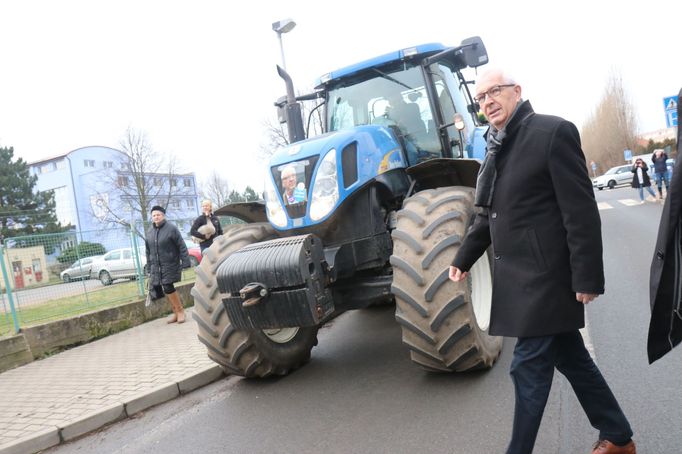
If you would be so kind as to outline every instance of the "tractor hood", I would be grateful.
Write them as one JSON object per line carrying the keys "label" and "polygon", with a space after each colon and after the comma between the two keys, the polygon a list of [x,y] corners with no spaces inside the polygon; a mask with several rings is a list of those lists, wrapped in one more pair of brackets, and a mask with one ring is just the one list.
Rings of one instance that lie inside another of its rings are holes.
{"label": "tractor hood", "polygon": [[269,219],[276,229],[289,229],[317,224],[327,219],[338,205],[360,188],[381,174],[390,170],[407,167],[407,163],[397,138],[389,127],[377,125],[364,125],[329,133],[310,139],[294,143],[280,150],[271,158],[265,199]]}
{"label": "tractor hood", "polygon": [[388,127],[383,126],[367,125],[328,133],[309,139],[291,144],[277,151],[270,160],[271,167],[315,156],[320,156],[332,149],[342,150],[346,146],[355,141],[369,144],[374,152],[383,150],[385,152],[396,148],[400,146]]}

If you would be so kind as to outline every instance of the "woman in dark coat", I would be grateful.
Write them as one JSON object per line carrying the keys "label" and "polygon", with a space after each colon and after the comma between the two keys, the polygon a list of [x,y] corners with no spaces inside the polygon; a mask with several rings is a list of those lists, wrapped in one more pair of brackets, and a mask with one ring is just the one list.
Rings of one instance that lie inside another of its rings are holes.
{"label": "woman in dark coat", "polygon": [[166,221],[164,208],[160,206],[154,206],[151,211],[153,224],[147,233],[145,241],[147,262],[150,274],[150,288],[154,288],[158,296],[165,294],[171,306],[173,313],[168,319],[167,323],[184,323],[185,319],[184,309],[178,293],[173,284],[181,280],[182,268],[190,268],[190,263],[187,248],[181,235],[176,226]]}
{"label": "woman in dark coat", "polygon": [[212,202],[209,200],[203,200],[201,206],[203,214],[196,218],[191,228],[190,233],[195,239],[199,241],[200,249],[203,255],[205,250],[211,246],[214,239],[223,234],[222,228],[218,217],[213,214],[212,209]]}
{"label": "woman in dark coat", "polygon": [[631,186],[639,190],[640,203],[644,203],[644,196],[643,189],[646,188],[649,193],[656,199],[656,195],[651,186],[650,179],[648,173],[648,167],[644,161],[640,158],[637,158],[631,170],[634,174],[633,179]]}
{"label": "woman in dark coat", "polygon": [[[682,167],[680,163],[682,134],[678,128],[677,148],[678,152],[675,167],[666,198],[660,223],[656,246],[650,272],[650,292],[651,316],[649,328],[647,349],[649,362],[652,363],[663,356],[682,341],[682,225],[680,216],[682,215]],[[682,106],[678,101],[678,119],[682,114]]]}

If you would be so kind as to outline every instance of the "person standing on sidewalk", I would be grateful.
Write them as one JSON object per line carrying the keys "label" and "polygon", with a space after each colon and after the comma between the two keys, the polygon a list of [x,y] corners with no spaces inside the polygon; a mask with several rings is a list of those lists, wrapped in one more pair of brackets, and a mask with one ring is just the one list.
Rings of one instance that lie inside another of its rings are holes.
{"label": "person standing on sidewalk", "polygon": [[528,101],[522,100],[522,87],[502,70],[488,70],[477,80],[475,101],[480,105],[491,126],[487,134],[487,153],[478,175],[474,204],[480,208],[449,270],[449,278],[456,282],[465,280],[473,264],[492,245],[494,255],[493,290],[489,334],[517,338],[510,371],[515,390],[515,406],[511,440],[506,454],[532,454],[556,368],[568,379],[591,424],[599,431],[599,440],[593,447],[592,454],[636,454],[631,427],[605,380],[586,349],[579,329],[584,327],[584,306],[604,292],[604,280],[600,218],[576,127],[560,117],[536,114]]}
{"label": "person standing on sidewalk", "polygon": [[663,183],[665,183],[666,193],[667,194],[669,190],[669,184],[667,164],[668,156],[662,149],[655,149],[651,157],[654,169],[656,183],[660,199],[663,199],[663,193],[662,191]]}
{"label": "person standing on sidewalk", "polygon": [[212,202],[209,200],[203,200],[201,203],[202,214],[195,219],[191,228],[190,233],[193,237],[198,239],[202,255],[204,254],[205,250],[211,246],[215,237],[222,235],[223,233],[219,218],[213,213],[212,206]]}
{"label": "person standing on sidewalk", "polygon": [[165,294],[171,306],[173,313],[166,323],[185,323],[185,314],[182,302],[173,284],[181,280],[182,269],[191,267],[186,245],[177,227],[165,220],[165,208],[157,205],[151,209],[153,226],[148,230],[145,241],[147,263],[149,267],[150,288],[152,285],[159,296]]}

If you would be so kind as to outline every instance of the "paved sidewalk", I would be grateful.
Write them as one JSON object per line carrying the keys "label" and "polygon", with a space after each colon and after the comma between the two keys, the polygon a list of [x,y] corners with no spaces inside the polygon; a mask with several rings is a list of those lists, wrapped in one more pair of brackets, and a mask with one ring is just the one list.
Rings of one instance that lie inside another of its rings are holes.
{"label": "paved sidewalk", "polygon": [[44,449],[76,437],[207,384],[223,376],[222,369],[207,357],[206,349],[196,338],[196,323],[191,319],[191,308],[187,313],[187,323],[168,325],[162,318],[0,374],[0,454],[29,453]]}

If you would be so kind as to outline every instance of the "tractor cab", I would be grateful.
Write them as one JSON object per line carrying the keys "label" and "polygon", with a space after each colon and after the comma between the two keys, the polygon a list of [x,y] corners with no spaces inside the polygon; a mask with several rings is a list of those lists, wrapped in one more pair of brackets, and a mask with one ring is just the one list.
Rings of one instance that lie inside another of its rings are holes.
{"label": "tractor cab", "polygon": [[326,125],[328,131],[337,131],[364,125],[378,125],[390,127],[396,134],[406,151],[409,167],[432,158],[474,157],[473,132],[477,123],[466,83],[460,71],[465,65],[460,55],[439,44],[426,44],[384,55],[323,76],[318,87],[324,89],[326,104]]}

